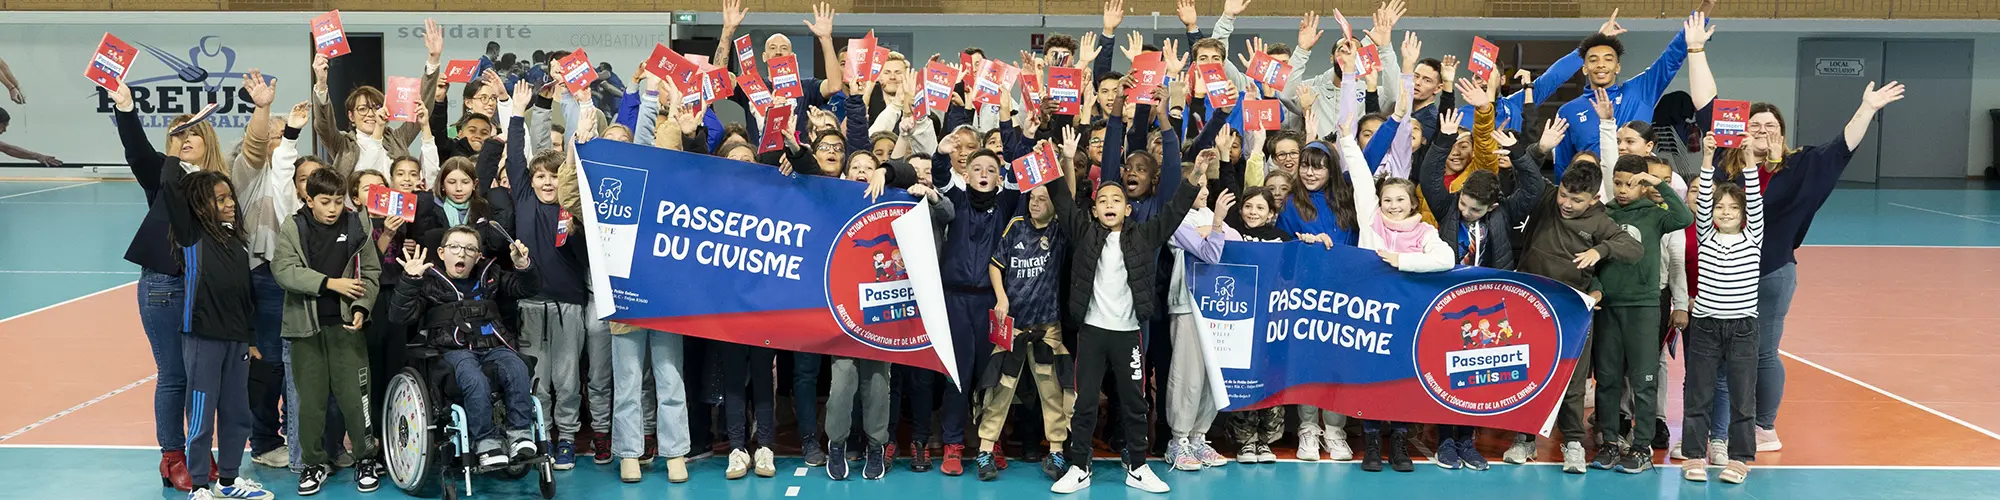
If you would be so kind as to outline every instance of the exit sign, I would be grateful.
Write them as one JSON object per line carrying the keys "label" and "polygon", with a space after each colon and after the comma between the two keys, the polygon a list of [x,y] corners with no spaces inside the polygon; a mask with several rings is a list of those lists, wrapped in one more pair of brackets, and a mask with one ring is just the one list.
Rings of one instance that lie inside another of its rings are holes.
{"label": "exit sign", "polygon": [[675,16],[675,22],[680,23],[692,23],[696,22],[697,16],[695,13],[677,13]]}

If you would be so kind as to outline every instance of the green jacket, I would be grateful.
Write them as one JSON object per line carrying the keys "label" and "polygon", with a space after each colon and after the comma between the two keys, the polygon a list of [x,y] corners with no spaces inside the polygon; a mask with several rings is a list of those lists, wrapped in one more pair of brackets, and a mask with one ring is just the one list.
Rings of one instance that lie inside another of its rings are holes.
{"label": "green jacket", "polygon": [[[300,224],[314,223],[303,214],[295,214],[286,219],[279,231],[275,258],[271,262],[273,274],[279,286],[287,292],[283,301],[281,335],[285,338],[309,338],[320,332],[318,298],[324,293],[335,293],[325,288],[329,277],[312,269],[308,263],[300,242]],[[342,278],[359,278],[366,290],[359,300],[340,299],[344,310],[358,310],[370,317],[379,287],[381,261],[372,236],[372,222],[366,214],[354,213],[347,218],[351,222],[343,230],[348,241],[358,242],[358,250],[348,257]]]}
{"label": "green jacket", "polygon": [[1604,266],[1599,276],[1604,295],[1603,307],[1658,306],[1660,302],[1662,235],[1668,232],[1681,231],[1693,223],[1694,216],[1681,198],[1669,186],[1655,186],[1660,193],[1663,202],[1655,202],[1644,196],[1628,204],[1608,207],[1610,218],[1640,242],[1645,255],[1640,259],[1614,261]]}

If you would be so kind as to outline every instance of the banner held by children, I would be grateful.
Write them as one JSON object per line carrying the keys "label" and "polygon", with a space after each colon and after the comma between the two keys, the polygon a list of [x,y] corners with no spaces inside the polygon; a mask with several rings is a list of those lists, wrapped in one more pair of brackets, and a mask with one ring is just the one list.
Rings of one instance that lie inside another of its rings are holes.
{"label": "banner held by children", "polygon": [[[769,167],[708,156],[597,139],[578,147],[580,186],[589,228],[594,300],[604,319],[641,327],[748,345],[884,361],[937,371],[958,380],[945,313],[928,203],[892,189],[873,202],[863,195],[865,184],[833,178],[781,175]],[[727,185],[727,190],[684,189],[695,185]],[[687,290],[731,290],[716,294],[691,293]]]}
{"label": "banner held by children", "polygon": [[1228,243],[1220,263],[1191,263],[1188,275],[1196,306],[1197,323],[1215,394],[1223,410],[1238,411],[1287,404],[1308,404],[1358,418],[1487,427],[1535,433],[1547,431],[1581,353],[1591,315],[1580,292],[1546,278],[1500,270],[1467,267],[1443,273],[1403,273],[1383,263],[1375,252],[1342,246],[1330,249],[1299,243]]}

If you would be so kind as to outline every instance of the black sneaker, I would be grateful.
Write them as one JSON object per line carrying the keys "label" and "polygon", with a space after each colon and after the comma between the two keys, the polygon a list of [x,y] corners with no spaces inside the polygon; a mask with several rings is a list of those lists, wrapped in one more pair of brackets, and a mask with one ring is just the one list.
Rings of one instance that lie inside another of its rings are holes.
{"label": "black sneaker", "polygon": [[826,464],[826,469],[829,479],[837,481],[846,480],[849,474],[849,465],[846,455],[844,444],[838,443],[833,444],[829,454],[829,460]]}
{"label": "black sneaker", "polygon": [[1624,454],[1624,450],[1619,444],[1607,442],[1600,445],[1600,446],[1587,467],[1603,470],[1609,470],[1616,466],[1622,458]]}
{"label": "black sneaker", "polygon": [[825,466],[828,462],[828,454],[816,439],[809,439],[804,442],[803,449],[804,461],[807,466],[814,467]]}
{"label": "black sneaker", "polygon": [[1065,455],[1060,452],[1047,454],[1042,462],[1041,471],[1053,481],[1059,481],[1066,472],[1067,466]]}
{"label": "black sneaker", "polygon": [[1379,431],[1364,431],[1364,450],[1361,468],[1367,472],[1379,472],[1383,470],[1382,461],[1382,452]]}
{"label": "black sneaker", "polygon": [[997,479],[1000,469],[993,453],[989,451],[981,451],[976,457],[978,479],[981,481],[991,481]]}
{"label": "black sneaker", "polygon": [[[511,447],[512,453],[512,461],[519,463],[526,462],[534,459],[538,457],[540,453],[539,448],[535,441],[523,438],[514,440]],[[486,461],[482,458],[482,465],[490,465],[485,463]],[[497,450],[493,453],[500,454]],[[504,459],[500,463],[506,463]],[[505,454],[500,455],[505,458]]]}
{"label": "black sneaker", "polygon": [[1655,433],[1650,444],[1652,449],[1659,450],[1665,450],[1669,448],[1670,444],[1670,429],[1664,420],[1656,420],[1656,428]]}
{"label": "black sneaker", "polygon": [[309,496],[318,493],[329,474],[327,467],[320,465],[311,465],[305,467],[300,473],[297,494],[301,496]]}
{"label": "black sneaker", "polygon": [[911,443],[912,459],[910,465],[911,471],[921,473],[929,471],[933,465],[927,443],[920,441]]}
{"label": "black sneaker", "polygon": [[381,484],[381,477],[386,471],[381,461],[374,458],[360,459],[356,464],[357,490],[362,493],[368,493],[378,490]]}
{"label": "black sneaker", "polygon": [[1623,454],[1622,460],[1616,465],[1614,470],[1624,473],[1633,474],[1642,473],[1654,467],[1652,450],[1636,447]]}
{"label": "black sneaker", "polygon": [[1393,431],[1391,447],[1388,451],[1389,459],[1392,470],[1399,472],[1414,472],[1413,462],[1408,451],[1408,432],[1403,430]]}
{"label": "black sneaker", "polygon": [[865,480],[878,480],[883,478],[889,465],[889,459],[887,455],[887,450],[886,446],[869,446],[865,454],[865,459],[863,475]]}

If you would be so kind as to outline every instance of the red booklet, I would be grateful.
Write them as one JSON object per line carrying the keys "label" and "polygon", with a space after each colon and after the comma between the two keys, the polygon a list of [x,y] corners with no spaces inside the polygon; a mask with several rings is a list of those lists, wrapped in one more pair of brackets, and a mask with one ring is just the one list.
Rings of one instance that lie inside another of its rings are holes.
{"label": "red booklet", "polygon": [[1291,68],[1287,63],[1278,60],[1267,54],[1258,53],[1252,59],[1248,76],[1253,80],[1261,83],[1273,90],[1282,91],[1288,82]]}
{"label": "red booklet", "polygon": [[980,105],[998,105],[1004,97],[1006,88],[1019,79],[1019,69],[998,60],[988,59],[982,62],[973,93],[973,102]]}
{"label": "red booklet", "polygon": [[558,60],[556,66],[567,89],[577,98],[582,99],[589,91],[589,85],[595,81],[597,76],[585,51],[580,48],[567,56]]}
{"label": "red booklet", "polygon": [[1049,69],[1048,96],[1058,102],[1057,114],[1074,116],[1080,112],[1081,104],[1081,88],[1086,83],[1082,81],[1082,70],[1077,68],[1054,67]]}
{"label": "red booklet", "polygon": [[845,53],[846,57],[844,68],[845,74],[847,78],[867,81],[868,65],[873,50],[872,41],[863,37],[855,39],[849,39]]}
{"label": "red booklet", "polygon": [[743,35],[734,40],[733,44],[735,49],[739,65],[745,73],[753,73],[756,71],[755,54],[752,50],[751,45],[751,39],[750,35]]}
{"label": "red booklet", "polygon": [[406,221],[413,222],[416,214],[418,196],[414,194],[395,190],[380,184],[375,184],[367,187],[363,194],[366,199],[365,207],[368,213],[375,216],[388,217],[393,216],[402,218]]}
{"label": "red booklet", "polygon": [[136,57],[136,51],[134,47],[109,33],[105,33],[84,74],[86,78],[101,87],[114,90],[120,86]]}
{"label": "red booklet", "polygon": [[1244,129],[1252,131],[1263,131],[1276,130],[1282,128],[1282,118],[1280,112],[1280,104],[1277,100],[1265,99],[1254,99],[1243,102],[1244,122]]}
{"label": "red booklet", "polygon": [[1208,101],[1208,105],[1212,108],[1227,108],[1235,106],[1238,94],[1230,89],[1230,84],[1222,67],[1223,63],[1211,62],[1197,65],[1197,72]]}
{"label": "red booklet", "polygon": [[1368,45],[1360,49],[1357,56],[1357,62],[1359,66],[1359,77],[1365,77],[1375,73],[1381,70],[1381,62],[1379,51],[1375,45]]}
{"label": "red booklet", "polygon": [[1020,191],[1025,192],[1060,178],[1062,174],[1052,143],[1043,142],[1031,154],[1025,155],[1013,161],[1012,165]]}
{"label": "red booklet", "polygon": [[969,88],[973,86],[976,73],[978,68],[974,67],[973,56],[962,52],[960,56],[959,66],[960,70],[960,83]]}
{"label": "red booklet", "polygon": [[674,51],[662,44],[657,44],[647,61],[645,70],[672,84],[684,97],[684,102],[688,101],[687,96],[698,96],[701,91],[700,82],[698,76],[700,68],[696,62]]}
{"label": "red booklet", "polygon": [[882,68],[888,59],[890,53],[890,49],[886,47],[874,46],[870,53],[868,61],[869,66],[866,81],[873,82],[878,79]]}
{"label": "red booklet", "polygon": [[385,83],[385,105],[389,121],[406,122],[417,122],[417,113],[426,111],[417,103],[421,100],[420,88],[421,80],[413,77],[387,77]]}
{"label": "red booklet", "polygon": [[1040,77],[1033,73],[1023,73],[1020,75],[1021,81],[1022,93],[1024,102],[1035,109],[1039,109],[1042,105],[1043,97],[1045,93],[1040,82]]}
{"label": "red booklet", "polygon": [[1012,316],[1000,317],[995,310],[989,310],[989,319],[991,328],[989,334],[989,339],[996,347],[1008,351],[1013,351],[1016,334],[1014,327],[1014,322]]}
{"label": "red booklet", "polygon": [[1333,14],[1342,31],[1342,39],[1353,39],[1351,24],[1347,18],[1336,8]]}
{"label": "red booklet", "polygon": [[770,85],[774,95],[792,98],[800,98],[804,95],[795,54],[768,59],[770,75]]}
{"label": "red booklet", "polygon": [[1497,66],[1498,47],[1482,37],[1475,37],[1472,52],[1468,66],[1477,78],[1476,82],[1485,83]]}
{"label": "red booklet", "polygon": [[1161,52],[1146,52],[1134,59],[1132,73],[1135,84],[1127,93],[1127,97],[1137,104],[1158,104],[1158,100],[1153,97],[1154,88],[1163,85],[1167,77],[1165,73]]}
{"label": "red booklet", "polygon": [[763,80],[756,73],[746,72],[737,76],[737,84],[742,90],[750,102],[761,112],[766,112],[773,102],[773,97],[769,88]]}
{"label": "red booklet", "polygon": [[734,83],[729,76],[726,68],[711,66],[705,66],[701,76],[701,94],[705,103],[712,103],[732,96],[734,91]]}
{"label": "red booklet", "polygon": [[480,61],[474,60],[452,60],[447,62],[444,69],[443,79],[448,82],[455,83],[468,83],[478,76],[474,74]]}
{"label": "red booklet", "polygon": [[925,70],[924,77],[924,85],[920,98],[918,116],[927,116],[933,112],[945,109],[950,102],[955,83],[960,79],[958,71],[943,63],[934,61],[929,64]]}
{"label": "red booklet", "polygon": [[1750,104],[1748,101],[1737,100],[1715,99],[1713,103],[1711,130],[1716,140],[1716,147],[1721,148],[1739,148],[1747,135],[1747,122]]}
{"label": "red booklet", "polygon": [[313,18],[311,22],[311,26],[316,52],[331,58],[337,57],[350,53],[350,48],[344,33],[338,9]]}
{"label": "red booklet", "polygon": [[784,149],[786,145],[785,137],[794,133],[793,120],[793,107],[788,105],[767,109],[765,116],[759,150],[760,154]]}

